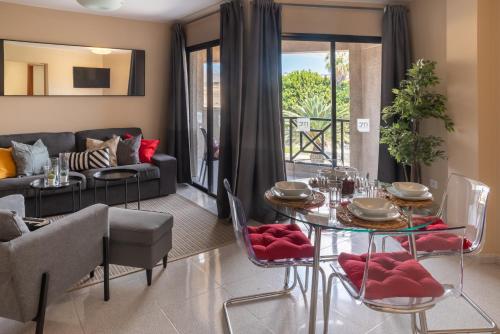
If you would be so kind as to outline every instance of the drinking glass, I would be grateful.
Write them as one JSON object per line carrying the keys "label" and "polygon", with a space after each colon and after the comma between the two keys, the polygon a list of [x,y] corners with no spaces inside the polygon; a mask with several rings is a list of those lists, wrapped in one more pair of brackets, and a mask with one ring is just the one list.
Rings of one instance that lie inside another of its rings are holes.
{"label": "drinking glass", "polygon": [[59,184],[60,173],[59,166],[59,158],[50,158],[50,162],[48,176],[48,186],[58,186]]}
{"label": "drinking glass", "polygon": [[339,180],[331,180],[328,182],[329,196],[329,201],[330,207],[334,207],[334,208],[338,207],[341,203],[342,197],[342,193],[343,181]]}
{"label": "drinking glass", "polygon": [[60,171],[60,183],[63,184],[67,184],[69,181],[69,159],[68,154],[64,153],[60,153],[59,155]]}
{"label": "drinking glass", "polygon": [[379,185],[377,180],[369,182],[368,181],[367,190],[367,197],[374,198],[378,197],[380,196]]}
{"label": "drinking glass", "polygon": [[49,159],[46,164],[43,167],[43,172],[44,176],[43,180],[44,182],[44,186],[47,186],[48,184],[48,179],[50,167],[49,166]]}

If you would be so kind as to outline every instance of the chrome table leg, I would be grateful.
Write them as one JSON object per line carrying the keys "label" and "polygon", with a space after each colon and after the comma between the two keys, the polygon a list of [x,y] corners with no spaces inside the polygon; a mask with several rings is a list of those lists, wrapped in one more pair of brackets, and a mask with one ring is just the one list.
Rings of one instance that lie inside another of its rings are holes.
{"label": "chrome table leg", "polygon": [[309,328],[309,334],[315,334],[316,328],[317,298],[318,300],[318,283],[320,267],[321,236],[322,228],[315,225],[314,230],[315,239],[314,237],[314,255],[312,273],[311,298],[310,305]]}

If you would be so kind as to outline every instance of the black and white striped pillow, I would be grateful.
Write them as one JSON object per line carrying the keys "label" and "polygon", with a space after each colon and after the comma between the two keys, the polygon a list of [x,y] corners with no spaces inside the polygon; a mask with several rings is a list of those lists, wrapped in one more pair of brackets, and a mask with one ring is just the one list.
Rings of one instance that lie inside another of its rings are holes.
{"label": "black and white striped pillow", "polygon": [[70,170],[75,171],[79,171],[91,169],[96,168],[103,168],[110,167],[110,161],[109,148],[97,149],[99,150],[80,152],[74,152],[68,153],[69,165]]}

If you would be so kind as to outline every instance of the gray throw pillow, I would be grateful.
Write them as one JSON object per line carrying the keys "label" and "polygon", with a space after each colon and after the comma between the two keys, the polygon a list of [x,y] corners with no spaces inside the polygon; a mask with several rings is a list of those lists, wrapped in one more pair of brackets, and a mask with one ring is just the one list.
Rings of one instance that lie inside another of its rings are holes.
{"label": "gray throw pillow", "polygon": [[47,160],[49,159],[49,156],[47,148],[43,143],[41,139],[39,139],[32,145],[12,141],[12,149],[13,147],[12,153],[16,166],[17,171],[17,175],[22,176],[30,176],[44,173],[43,172],[43,166],[47,164]]}
{"label": "gray throw pillow", "polygon": [[142,136],[140,135],[124,140],[120,139],[117,149],[117,157],[118,165],[129,165],[136,164],[140,163],[139,154],[139,150],[141,143]]}
{"label": "gray throw pillow", "polygon": [[16,238],[22,235],[22,234],[29,233],[29,230],[27,226],[24,222],[22,218],[13,211],[9,210],[0,209],[0,242],[7,242]]}

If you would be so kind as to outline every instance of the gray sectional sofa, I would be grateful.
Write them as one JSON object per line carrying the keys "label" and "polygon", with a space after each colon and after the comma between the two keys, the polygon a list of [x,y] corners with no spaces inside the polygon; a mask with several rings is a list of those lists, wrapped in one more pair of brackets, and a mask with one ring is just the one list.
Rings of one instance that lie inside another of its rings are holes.
{"label": "gray sectional sofa", "polygon": [[[40,138],[47,147],[50,155],[56,157],[59,153],[68,152],[78,152],[85,151],[86,145],[86,138],[105,140],[109,139],[114,135],[122,136],[126,133],[136,136],[143,132],[138,128],[108,128],[106,129],[87,130],[77,132],[37,133],[6,135],[0,135],[0,147],[5,148],[10,147],[12,140],[23,143],[32,144]],[[151,198],[176,193],[176,173],[177,163],[175,158],[161,153],[156,153],[151,163],[144,163],[133,165],[114,167],[109,168],[132,168],[139,172],[141,191],[141,199]],[[35,216],[35,191],[28,184],[42,175],[34,176],[0,179],[0,197],[15,194],[22,194],[26,199],[26,216]],[[42,215],[45,216],[66,213],[72,211],[72,199],[71,188],[49,192],[44,192],[43,196]],[[80,172],[71,172],[72,176],[82,179],[82,208],[94,204],[94,181],[92,176],[99,168]],[[124,186],[122,182],[110,185],[108,189],[110,205],[124,203]],[[104,202],[104,182],[98,182],[97,202]],[[129,185],[128,200],[132,201],[137,199],[137,193],[133,185]]]}

